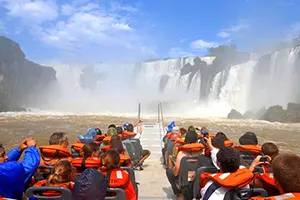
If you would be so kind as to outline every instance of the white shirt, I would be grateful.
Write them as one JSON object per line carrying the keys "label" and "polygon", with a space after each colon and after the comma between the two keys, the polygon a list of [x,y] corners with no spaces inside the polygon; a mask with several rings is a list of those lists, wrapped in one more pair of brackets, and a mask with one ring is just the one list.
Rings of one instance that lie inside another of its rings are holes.
{"label": "white shirt", "polygon": [[218,170],[220,170],[219,166],[217,164],[217,154],[219,151],[219,149],[215,148],[214,148],[210,151],[211,153],[211,158],[214,165]]}

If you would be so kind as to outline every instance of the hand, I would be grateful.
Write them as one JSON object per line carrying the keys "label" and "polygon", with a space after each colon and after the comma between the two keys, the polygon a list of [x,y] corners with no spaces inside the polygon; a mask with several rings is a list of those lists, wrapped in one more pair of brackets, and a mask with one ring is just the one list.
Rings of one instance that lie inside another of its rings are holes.
{"label": "hand", "polygon": [[271,160],[271,157],[266,155],[264,156],[258,155],[253,161],[251,165],[251,166],[255,168],[257,166],[264,164],[269,164],[269,162],[263,162],[259,160],[263,157],[265,157],[269,159],[267,160]]}
{"label": "hand", "polygon": [[212,141],[210,137],[204,137],[204,139],[208,146],[212,146]]}
{"label": "hand", "polygon": [[37,141],[35,139],[31,138],[30,137],[27,141],[27,145],[28,147],[35,146],[37,145]]}
{"label": "hand", "polygon": [[21,141],[19,147],[19,151],[24,151],[27,147],[28,149],[27,142],[28,138],[25,138],[25,139]]}

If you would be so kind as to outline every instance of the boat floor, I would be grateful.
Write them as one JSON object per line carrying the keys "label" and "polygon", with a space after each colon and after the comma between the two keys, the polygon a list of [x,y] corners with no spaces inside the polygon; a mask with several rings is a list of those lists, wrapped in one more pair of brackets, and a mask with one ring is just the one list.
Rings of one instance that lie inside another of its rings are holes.
{"label": "boat floor", "polygon": [[149,160],[149,161],[146,160],[144,164],[144,170],[140,171],[135,171],[136,176],[136,180],[139,184],[138,189],[139,187],[139,200],[158,199],[176,199],[176,197],[173,193],[165,173],[165,170],[161,164],[160,161]]}

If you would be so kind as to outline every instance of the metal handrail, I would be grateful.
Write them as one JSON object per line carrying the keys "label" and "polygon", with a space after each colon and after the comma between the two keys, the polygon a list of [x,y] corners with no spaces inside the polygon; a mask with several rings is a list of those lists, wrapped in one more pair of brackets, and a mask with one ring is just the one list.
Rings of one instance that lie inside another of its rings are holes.
{"label": "metal handrail", "polygon": [[160,101],[158,104],[158,120],[159,128],[161,143],[161,147],[163,146],[162,141],[164,134],[165,136],[164,122],[163,111],[162,104]]}

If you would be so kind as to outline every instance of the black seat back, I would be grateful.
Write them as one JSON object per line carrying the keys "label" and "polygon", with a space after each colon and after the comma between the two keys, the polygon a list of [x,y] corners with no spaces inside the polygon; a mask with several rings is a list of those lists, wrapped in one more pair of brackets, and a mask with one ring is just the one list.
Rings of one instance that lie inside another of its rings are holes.
{"label": "black seat back", "polygon": [[245,162],[249,165],[251,165],[254,159],[259,155],[262,155],[259,153],[255,153],[248,151],[240,151],[240,156],[241,160]]}
{"label": "black seat back", "polygon": [[107,191],[107,197],[106,195],[105,200],[126,200],[126,195],[124,191],[125,190],[123,190],[119,188],[108,188]]}
{"label": "black seat back", "polygon": [[198,168],[196,172],[196,176],[194,181],[193,194],[193,198],[198,199],[200,198],[199,190],[200,188],[200,180],[201,174],[205,172],[213,174],[217,172],[219,170],[213,166],[203,166],[199,168]]}
{"label": "black seat back", "polygon": [[[62,187],[48,187],[45,186],[41,187],[30,187],[30,188],[26,190],[26,196],[30,198],[32,197],[36,198],[40,200],[51,200],[49,199],[56,200],[72,200],[72,194],[70,190],[66,188]],[[43,196],[42,193],[49,191],[54,191],[59,193],[59,195],[55,196]]]}
{"label": "black seat back", "polygon": [[138,159],[140,159],[142,150],[142,147],[139,139],[130,139],[130,141],[134,148],[135,154]]}
{"label": "black seat back", "polygon": [[137,195],[138,195],[138,183],[136,181],[135,177],[135,173],[133,169],[131,168],[126,167],[122,167],[123,169],[127,171],[130,175],[130,179],[134,187],[134,189]]}
{"label": "black seat back", "polygon": [[33,175],[35,182],[41,181],[47,179],[49,175],[53,173],[53,172],[54,167],[52,166],[39,166],[36,171],[34,175]]}
{"label": "black seat back", "polygon": [[134,146],[129,139],[125,139],[127,140],[123,140],[122,142],[125,146],[126,150],[128,153],[131,159],[134,164],[141,158],[137,156],[139,155],[137,154],[136,154]]}

